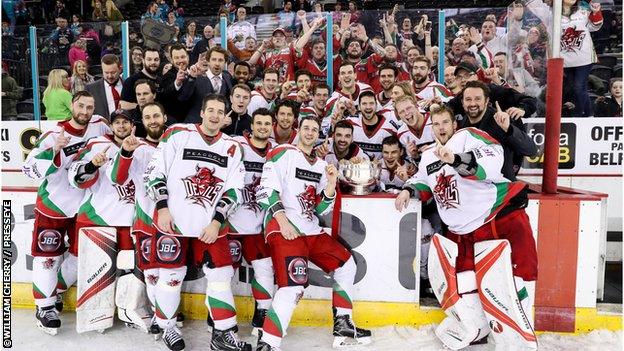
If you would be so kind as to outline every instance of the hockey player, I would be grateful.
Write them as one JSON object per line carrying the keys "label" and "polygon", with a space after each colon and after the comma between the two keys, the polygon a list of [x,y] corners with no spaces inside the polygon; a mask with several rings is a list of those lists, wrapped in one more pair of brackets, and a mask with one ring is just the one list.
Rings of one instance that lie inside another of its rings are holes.
{"label": "hockey player", "polygon": [[[111,125],[112,133],[91,139],[75,156],[68,170],[68,178],[71,185],[77,188],[85,190],[84,196],[79,203],[75,228],[77,235],[82,227],[115,227],[117,236],[117,250],[122,253],[117,259],[117,266],[121,269],[133,269],[125,267],[123,252],[133,252],[124,250],[133,250],[133,245],[129,232],[132,221],[135,199],[135,184],[131,182],[122,186],[112,183],[106,176],[106,170],[110,166],[109,161],[118,150],[123,140],[135,131],[130,111],[116,110],[111,115]],[[78,235],[75,241],[69,245],[69,254],[61,265],[58,276],[59,280],[56,293],[61,294],[77,281],[78,274],[78,248],[79,240]],[[145,324],[141,317],[149,321],[149,314],[143,315],[133,320],[123,313],[118,313],[119,318],[126,323],[134,323],[139,326]],[[117,296],[116,300],[121,301],[125,297]],[[122,289],[116,289],[118,295]]]}
{"label": "hockey player", "polygon": [[[143,184],[143,176],[165,130],[167,118],[162,107],[159,103],[149,103],[142,109],[142,122],[147,133],[147,137],[143,140],[131,135],[123,140],[120,151],[113,158],[112,166],[108,168],[107,174],[112,182],[120,186],[131,183],[140,185],[135,187],[135,211],[131,229],[135,245],[134,261],[137,268],[134,275],[123,276],[134,283],[133,288],[137,286],[133,279],[139,278],[145,285],[140,289],[136,288],[125,292],[126,296],[125,300],[117,303],[119,309],[118,315],[126,315],[132,317],[141,317],[145,315],[145,302],[142,298],[142,290],[146,290],[149,301],[153,307],[160,306],[159,314],[155,316],[152,323],[140,325],[142,329],[149,328],[149,333],[160,334],[160,328],[156,318],[174,322],[180,299],[180,294],[167,288],[174,285],[172,280],[179,279],[179,276],[163,274],[163,280],[159,279],[161,270],[166,273],[167,268],[176,269],[185,266],[186,262],[185,257],[175,256],[166,250],[168,244],[177,240],[170,236],[157,232],[153,224],[153,215],[156,204],[148,197]],[[176,336],[180,334],[170,322],[171,328],[165,329],[164,341],[169,348],[173,350],[184,348],[184,341]],[[119,277],[117,285],[119,291],[123,277]],[[174,315],[167,316],[172,310]],[[164,322],[160,325],[167,326]]]}
{"label": "hockey player", "polygon": [[502,146],[488,134],[475,128],[466,128],[456,132],[455,114],[448,108],[443,106],[432,112],[433,130],[440,143],[436,146],[432,146],[424,151],[419,169],[415,176],[409,179],[404,189],[396,199],[396,206],[399,211],[405,207],[411,196],[425,201],[429,198],[434,197],[441,218],[450,228],[445,238],[437,234],[433,236],[429,258],[429,275],[434,292],[448,316],[436,329],[436,334],[447,347],[457,350],[486,337],[492,328],[495,342],[510,349],[535,348],[537,344],[530,320],[531,307],[524,281],[534,281],[537,277],[537,254],[529,220],[523,208],[516,206],[513,198],[521,192],[525,185],[519,182],[511,182],[502,176],[501,169],[504,159]]}
{"label": "hockey player", "polygon": [[346,119],[354,126],[353,135],[353,141],[368,155],[371,160],[378,160],[382,158],[381,143],[384,138],[391,135],[396,135],[396,129],[381,115],[376,112],[377,102],[374,93],[371,91],[360,94],[359,102],[360,112],[358,117],[353,117]]}
{"label": "hockey player", "polygon": [[334,133],[332,138],[328,141],[321,144],[315,148],[315,155],[338,168],[341,161],[345,160],[354,163],[358,163],[362,161],[368,161],[369,157],[365,154],[359,146],[353,142],[353,125],[348,122],[343,120],[336,123],[334,127]]}
{"label": "hockey player", "polygon": [[[225,117],[225,101],[220,95],[209,95],[204,98],[201,111],[202,123],[174,125],[166,131],[146,170],[145,177],[148,195],[156,204],[154,223],[160,233],[169,234],[169,255],[184,257],[191,242],[195,264],[200,265],[207,279],[206,304],[214,322],[211,344],[211,350],[236,350],[249,351],[252,347],[238,339],[236,315],[231,287],[231,279],[234,273],[227,238],[219,233],[220,228],[240,198],[239,189],[244,188],[244,171],[241,145],[219,131]],[[186,266],[172,269],[161,269],[159,281],[172,282],[165,289],[171,294],[179,294],[186,271]],[[159,326],[176,331],[173,327],[176,306],[157,306],[156,314]]]}
{"label": "hockey player", "polygon": [[325,83],[319,83],[312,87],[312,100],[309,106],[303,107],[300,109],[299,118],[300,119],[306,116],[311,116],[315,117],[321,121],[322,128],[320,139],[326,139],[331,127],[331,119],[327,114],[326,106],[330,91],[329,86]]}
{"label": "hockey player", "polygon": [[259,108],[264,108],[271,109],[273,104],[278,96],[276,92],[278,85],[279,79],[277,70],[273,68],[269,68],[264,71],[261,87],[256,88],[256,90],[252,91],[250,101],[247,108],[247,114],[252,115],[255,110]]}
{"label": "hockey player", "polygon": [[352,319],[352,301],[353,287],[356,270],[355,261],[347,249],[325,232],[319,225],[318,215],[322,215],[331,211],[336,193],[337,172],[336,168],[315,156],[312,151],[319,134],[320,124],[317,119],[306,117],[301,121],[300,130],[301,135],[297,146],[289,145],[282,145],[275,148],[268,154],[263,170],[261,188],[257,199],[266,212],[264,223],[266,239],[271,250],[271,256],[278,286],[270,309],[264,322],[262,335],[257,344],[257,351],[278,350],[297,303],[302,296],[308,281],[307,271],[308,260],[314,263],[326,272],[333,272],[335,283],[333,289],[334,324],[334,347],[347,347],[346,339],[351,338],[358,344],[370,343],[370,331],[354,327]]}
{"label": "hockey player", "polygon": [[275,118],[276,122],[272,130],[271,137],[273,143],[280,144],[285,144],[283,143],[292,144],[297,139],[297,130],[295,127],[295,123],[298,119],[299,109],[296,102],[289,100],[282,100],[276,105],[275,112]]}
{"label": "hockey player", "polygon": [[391,191],[404,188],[403,187],[406,180],[415,174],[416,169],[414,165],[404,160],[405,152],[396,136],[392,135],[383,139],[382,144],[382,159],[380,165],[381,169],[379,183],[380,181],[380,188],[385,191]]}
{"label": "hockey player", "polygon": [[274,288],[274,274],[269,249],[262,233],[264,212],[256,200],[259,189],[263,166],[265,162],[267,153],[275,146],[269,139],[272,127],[273,115],[268,109],[257,109],[252,117],[251,134],[247,136],[239,136],[234,138],[242,145],[244,157],[243,162],[245,169],[245,184],[241,190],[242,198],[241,204],[227,219],[224,225],[224,229],[229,235],[230,248],[233,252],[233,258],[234,264],[239,265],[241,256],[253,267],[254,277],[251,283],[253,296],[256,304],[252,322],[254,336],[262,326],[267,312],[270,307]]}
{"label": "hockey player", "polygon": [[72,244],[75,240],[75,217],[80,201],[84,194],[84,190],[71,187],[68,182],[67,169],[76,152],[85,145],[88,139],[111,133],[106,121],[102,116],[93,115],[95,104],[94,99],[90,93],[85,91],[76,93],[71,101],[72,118],[58,123],[54,128],[41,136],[25,161],[22,169],[25,175],[34,180],[44,180],[39,187],[34,213],[35,217],[31,250],[33,257],[33,292],[36,308],[37,326],[47,333],[55,335],[61,323],[58,314],[62,308],[62,296],[55,294],[58,281],[57,274],[65,250],[64,239],[66,234]]}
{"label": "hockey player", "polygon": [[427,111],[432,103],[444,103],[451,99],[454,95],[444,85],[431,80],[431,60],[425,56],[417,56],[414,61],[411,73],[412,74],[414,90],[418,101],[418,105],[422,112]]}
{"label": "hockey player", "polygon": [[[356,116],[358,111],[358,103],[361,94],[368,91],[372,92],[373,91],[370,85],[364,83],[360,80],[356,80],[355,64],[349,62],[345,62],[340,65],[338,72],[338,76],[339,88],[334,91],[327,102],[327,115],[331,116],[336,121],[349,116]],[[346,105],[346,108],[340,108],[341,104]],[[336,116],[333,114],[339,114]]]}
{"label": "hockey player", "polygon": [[419,163],[421,150],[435,141],[431,127],[431,122],[429,117],[429,113],[423,114],[418,110],[417,105],[412,97],[405,95],[398,98],[395,103],[395,109],[396,113],[400,118],[403,123],[397,132],[400,143],[406,149],[408,157],[412,159],[415,163]]}

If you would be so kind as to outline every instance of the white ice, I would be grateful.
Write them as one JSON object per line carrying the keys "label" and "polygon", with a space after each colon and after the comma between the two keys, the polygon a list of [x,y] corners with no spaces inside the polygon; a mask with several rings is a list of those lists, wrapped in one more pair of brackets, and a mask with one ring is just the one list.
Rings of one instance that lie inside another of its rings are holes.
{"label": "white ice", "polygon": [[[118,320],[114,327],[101,334],[94,332],[77,334],[75,330],[75,313],[69,311],[61,314],[62,326],[56,337],[45,334],[35,326],[34,310],[24,309],[12,309],[12,332],[13,350],[58,350],[67,351],[78,350],[82,351],[101,350],[112,351],[133,350],[168,350],[161,340],[155,341],[152,337],[137,330],[125,327]],[[373,343],[365,347],[358,348],[359,351],[404,351],[421,350],[426,351],[445,350],[436,338],[433,331],[434,325],[419,328],[403,327],[387,327],[373,329]],[[609,351],[622,350],[622,333],[605,330],[597,330],[590,333],[577,336],[545,333],[538,336],[539,350],[558,350]],[[285,351],[332,350],[331,345],[332,339],[330,327],[291,327],[281,347]],[[204,321],[186,321],[182,329],[187,346],[185,350],[209,350],[210,336]],[[242,323],[239,334],[243,339],[255,346],[256,338],[250,336],[250,328]],[[494,345],[490,344],[470,347],[469,351],[479,351],[494,350]]]}

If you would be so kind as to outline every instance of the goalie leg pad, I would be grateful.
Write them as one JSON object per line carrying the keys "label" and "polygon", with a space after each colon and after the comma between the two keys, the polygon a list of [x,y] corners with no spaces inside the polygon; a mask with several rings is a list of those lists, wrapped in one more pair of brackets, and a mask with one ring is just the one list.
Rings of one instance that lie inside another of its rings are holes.
{"label": "goalie leg pad", "polygon": [[150,312],[149,303],[146,292],[146,286],[136,275],[131,272],[120,276],[117,280],[117,285],[115,299],[116,304],[118,308],[118,315],[119,319],[147,333],[150,325],[152,316]]}
{"label": "goalie leg pad", "polygon": [[114,296],[116,276],[116,228],[106,227],[84,227],[79,230],[78,237],[79,242],[78,249],[78,265],[76,313],[77,317],[76,329],[78,333],[94,330],[102,330],[112,327],[115,308]]}
{"label": "goalie leg pad", "polygon": [[475,243],[475,261],[477,284],[481,301],[492,331],[496,343],[500,345],[507,345],[511,347],[537,349],[537,339],[528,316],[525,312],[520,301],[513,275],[513,270],[511,262],[511,249],[508,240],[490,240]]}

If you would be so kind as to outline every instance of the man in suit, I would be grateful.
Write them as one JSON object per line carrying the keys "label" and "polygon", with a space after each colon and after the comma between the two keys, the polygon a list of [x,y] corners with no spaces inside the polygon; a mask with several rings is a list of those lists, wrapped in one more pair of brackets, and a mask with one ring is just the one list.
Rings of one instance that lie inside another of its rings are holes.
{"label": "man in suit", "polygon": [[178,100],[178,95],[179,91],[174,87],[177,80],[180,87],[186,78],[186,72],[189,66],[189,57],[185,46],[178,43],[172,45],[169,50],[169,55],[171,58],[171,69],[166,72],[163,77],[157,93],[159,102],[163,105],[166,114],[169,120],[178,123],[184,121],[188,113],[188,104],[181,104]]}
{"label": "man in suit", "polygon": [[227,51],[220,47],[213,47],[208,52],[206,57],[208,68],[203,74],[202,64],[201,60],[195,65],[191,66],[186,77],[180,87],[178,79],[174,82],[176,90],[178,90],[178,101],[189,104],[189,112],[184,121],[186,123],[197,123],[201,121],[200,113],[204,97],[210,94],[217,94],[222,96],[227,99],[226,110],[229,110],[230,104],[227,98],[230,95],[234,81],[233,77],[225,69],[226,65]]}
{"label": "man in suit", "polygon": [[120,78],[121,68],[119,58],[113,54],[106,54],[101,58],[101,63],[103,78],[99,79],[94,82],[87,85],[86,90],[94,97],[95,103],[95,107],[94,114],[110,119],[110,114],[114,111],[119,108],[122,86],[122,81]]}

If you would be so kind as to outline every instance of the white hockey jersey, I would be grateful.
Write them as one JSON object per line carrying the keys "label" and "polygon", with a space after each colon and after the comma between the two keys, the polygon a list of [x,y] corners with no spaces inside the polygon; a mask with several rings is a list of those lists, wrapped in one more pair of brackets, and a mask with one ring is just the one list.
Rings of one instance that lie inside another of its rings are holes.
{"label": "white hockey jersey", "polygon": [[378,125],[377,128],[370,133],[367,133],[365,129],[361,114],[360,116],[355,118],[349,118],[346,120],[353,125],[353,142],[357,144],[369,157],[371,160],[380,159],[382,158],[382,142],[384,138],[392,135],[396,135],[396,130],[383,116],[379,115],[378,116],[381,120]]}
{"label": "white hockey jersey", "polygon": [[251,96],[249,104],[247,110],[247,112],[251,117],[255,111],[260,108],[264,108],[271,109],[278,95],[275,95],[273,99],[264,95],[263,94],[261,88],[257,88],[251,92]]}
{"label": "white hockey jersey", "polygon": [[391,100],[382,106],[378,108],[377,113],[383,115],[389,122],[394,128],[398,130],[404,124],[396,114],[396,110],[395,110],[393,101]]}
{"label": "white hockey jersey", "polygon": [[503,176],[500,170],[503,164],[504,156],[502,146],[488,134],[475,128],[465,128],[457,131],[445,145],[455,153],[473,152],[478,166],[476,174],[472,176],[462,176],[451,166],[440,161],[434,154],[435,146],[430,147],[423,152],[419,168],[416,174],[406,182],[406,186],[411,187],[418,195],[421,201],[426,201],[433,196],[442,221],[448,225],[451,232],[458,234],[468,234],[491,220],[509,201],[526,186],[520,182],[511,182]]}
{"label": "white hockey jersey", "polygon": [[256,195],[260,188],[260,183],[263,167],[266,160],[267,153],[276,145],[270,142],[264,153],[253,146],[248,136],[238,136],[233,138],[240,143],[244,151],[243,162],[245,169],[245,176],[244,187],[240,189],[241,195],[240,203],[236,210],[227,218],[226,224],[228,233],[239,234],[258,234],[262,233],[262,228],[265,212],[258,203]]}
{"label": "white hockey jersey", "polygon": [[[453,96],[452,92],[443,85],[439,83],[434,81],[430,81],[426,86],[421,89],[416,94],[417,101],[422,101],[439,97],[442,102],[445,103],[449,101]],[[425,111],[419,102],[419,107],[422,113]]]}
{"label": "white hockey jersey", "polygon": [[[402,189],[406,181],[401,180],[398,176],[395,175],[394,170],[390,170],[386,165],[385,160],[382,159],[380,162],[380,177],[379,182],[384,185],[381,188],[387,191],[393,189]],[[405,163],[403,161],[403,166]]]}
{"label": "white hockey jersey", "polygon": [[409,142],[413,141],[416,145],[418,147],[435,142],[434,133],[433,135],[432,125],[429,112],[423,116],[424,118],[424,126],[420,129],[414,129],[410,128],[407,124],[403,124],[403,126],[398,130],[397,135],[402,146],[407,149],[407,146]]}
{"label": "white hockey jersey", "polygon": [[[112,160],[120,148],[115,144],[113,135],[105,135],[90,140],[84,148],[79,151],[69,168],[68,173],[69,180],[75,188],[86,189],[77,214],[77,221],[91,224],[95,226],[122,226],[127,227],[131,226],[134,212],[135,197],[135,185],[133,181],[123,185],[114,184],[106,175],[107,169],[112,166]],[[80,166],[88,163],[99,153],[107,149],[106,154],[110,161],[98,168],[92,179],[81,183],[77,183],[75,177]]]}
{"label": "white hockey jersey", "polygon": [[266,211],[264,223],[266,236],[279,231],[279,225],[273,215],[280,211],[285,211],[285,215],[298,232],[303,235],[315,235],[323,233],[317,216],[330,212],[333,207],[335,197],[329,198],[325,196],[323,191],[327,185],[328,180],[325,171],[327,162],[317,157],[311,159],[295,146],[285,144],[275,147],[267,156],[267,160],[263,168],[261,183],[261,189],[257,195],[257,200]]}
{"label": "white hockey jersey", "polygon": [[[39,137],[34,149],[29,153],[22,168],[23,173],[30,178],[36,180],[43,180],[38,189],[35,210],[44,215],[51,218],[69,218],[75,215],[81,200],[84,194],[84,190],[73,187],[68,181],[67,170],[76,153],[86,145],[86,141],[92,138],[100,136],[111,132],[104,118],[100,116],[94,115],[85,129],[81,131],[74,130],[68,121],[59,122],[56,126]],[[70,143],[57,153],[52,150],[62,128],[64,128],[66,137],[70,137]]]}
{"label": "white hockey jersey", "polygon": [[123,157],[120,150],[116,153],[112,161],[112,166],[107,168],[107,176],[111,182],[120,186],[126,186],[131,183],[135,185],[135,203],[134,216],[132,224],[132,230],[152,234],[154,230],[152,225],[155,207],[155,202],[148,197],[145,187],[144,173],[156,150],[158,145],[147,140],[142,140],[140,146],[134,150],[130,157]]}
{"label": "white hockey jersey", "polygon": [[[229,136],[220,133],[211,139],[202,132],[199,124],[176,124],[167,129],[145,172],[148,189],[164,183],[168,191],[168,208],[173,218],[175,234],[192,237],[199,237],[214,217],[216,205],[222,197],[226,196],[234,202],[238,202],[240,198],[239,189],[243,189],[245,172],[242,157],[243,153],[241,145]],[[155,214],[154,223],[158,222]]]}
{"label": "white hockey jersey", "polygon": [[[359,157],[365,161],[369,161],[370,159],[366,153],[355,143],[352,143],[349,148],[347,155],[342,159],[349,160],[355,157]],[[328,146],[329,150],[327,154],[323,159],[329,164],[333,164],[338,170],[339,164],[339,160],[335,152],[334,143],[334,139],[329,139]]]}
{"label": "white hockey jersey", "polygon": [[[364,83],[356,82],[355,90],[354,95],[350,96],[338,89],[333,92],[327,101],[326,106],[327,116],[332,116],[334,113],[334,109],[338,101],[347,101],[352,100],[355,106],[359,111],[359,98],[360,94],[366,91],[374,92],[371,86]],[[347,117],[345,111],[345,115],[342,117]]]}

